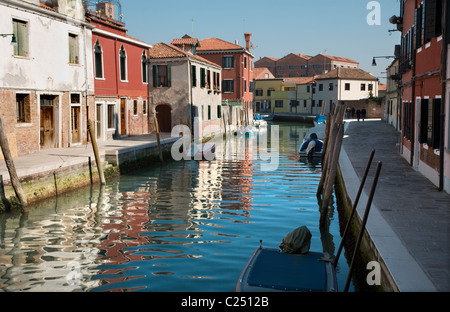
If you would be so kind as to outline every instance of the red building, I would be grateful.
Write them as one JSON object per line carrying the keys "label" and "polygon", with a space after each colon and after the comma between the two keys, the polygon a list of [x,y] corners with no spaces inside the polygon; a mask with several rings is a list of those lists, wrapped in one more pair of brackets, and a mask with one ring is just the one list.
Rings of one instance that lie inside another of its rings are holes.
{"label": "red building", "polygon": [[217,38],[211,38],[200,40],[200,46],[196,48],[197,54],[210,61],[222,67],[222,101],[223,105],[238,105],[242,107],[243,116],[241,117],[247,122],[253,119],[253,63],[254,55],[250,52],[251,44],[251,33],[245,33],[246,48],[244,48],[236,44],[230,43]]}
{"label": "red building", "polygon": [[411,166],[415,167],[436,185],[443,184],[439,180],[444,168],[440,158],[443,153],[441,138],[445,126],[441,121],[441,107],[445,94],[442,93],[441,73],[446,69],[442,66],[443,40],[442,9],[444,1],[440,0],[401,0],[400,5],[400,17],[391,17],[391,23],[397,24],[397,29],[402,32],[401,45],[401,51],[399,67],[401,78],[402,109],[401,126],[402,130],[401,143],[401,155],[410,162]]}
{"label": "red building", "polygon": [[150,118],[148,84],[148,66],[147,61],[151,45],[129,36],[124,28],[125,24],[103,14],[87,12],[87,20],[96,27],[93,31],[92,40],[95,86],[95,108],[89,110],[90,120],[95,120],[95,129],[97,138],[101,140],[132,135],[136,135],[148,133],[150,129],[149,122]]}

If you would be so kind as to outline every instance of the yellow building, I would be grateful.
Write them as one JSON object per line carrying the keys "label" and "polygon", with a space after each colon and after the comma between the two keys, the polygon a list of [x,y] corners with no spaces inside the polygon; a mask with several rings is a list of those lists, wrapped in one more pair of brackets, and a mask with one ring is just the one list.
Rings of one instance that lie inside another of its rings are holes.
{"label": "yellow building", "polygon": [[271,101],[271,94],[274,92],[281,91],[282,89],[283,78],[275,79],[256,79],[254,89],[254,109],[255,113],[265,113],[273,111],[273,105]]}

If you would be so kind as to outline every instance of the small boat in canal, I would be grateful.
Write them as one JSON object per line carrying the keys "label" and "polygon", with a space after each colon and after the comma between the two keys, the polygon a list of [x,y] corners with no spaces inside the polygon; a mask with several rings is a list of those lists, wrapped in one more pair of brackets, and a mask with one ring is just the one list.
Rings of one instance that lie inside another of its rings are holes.
{"label": "small boat in canal", "polygon": [[308,229],[304,225],[288,234],[279,246],[281,250],[272,248],[264,248],[261,246],[255,250],[239,277],[235,287],[236,292],[279,292],[283,291],[300,292],[333,292],[337,291],[337,283],[335,270],[332,261],[327,253],[317,252],[309,252],[309,248],[311,235]]}
{"label": "small boat in canal", "polygon": [[316,116],[313,120],[314,124],[316,125],[321,124],[325,124],[326,122],[326,116],[324,115],[320,115]]}
{"label": "small boat in canal", "polygon": [[258,114],[256,116],[255,114],[254,122],[254,126],[257,127],[265,127],[267,126],[267,122],[262,115]]}
{"label": "small boat in canal", "polygon": [[314,134],[316,133],[312,133],[310,137],[311,138],[307,140],[305,139],[302,143],[299,149],[300,158],[301,157],[306,157],[310,158],[315,157],[321,157],[322,155],[323,145],[323,141],[318,139],[317,140],[317,135]]}

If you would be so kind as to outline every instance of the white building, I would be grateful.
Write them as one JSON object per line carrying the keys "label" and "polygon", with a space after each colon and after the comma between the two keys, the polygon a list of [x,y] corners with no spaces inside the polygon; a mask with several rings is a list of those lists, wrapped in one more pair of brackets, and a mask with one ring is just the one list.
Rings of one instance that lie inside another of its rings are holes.
{"label": "white building", "polygon": [[319,76],[315,78],[316,82],[315,92],[313,96],[313,114],[328,114],[333,104],[343,103],[356,109],[362,109],[364,101],[367,99],[378,96],[378,81],[376,77],[369,73],[359,68],[337,68],[327,73]]}
{"label": "white building", "polygon": [[[87,104],[94,91],[91,48],[92,34],[92,26],[85,22],[83,5],[81,0],[38,1],[0,0],[0,33],[5,35],[0,37],[0,112],[5,120],[8,139],[13,156],[34,153],[46,148],[60,148],[83,143],[87,140],[86,122]],[[16,44],[11,45],[13,37]]]}

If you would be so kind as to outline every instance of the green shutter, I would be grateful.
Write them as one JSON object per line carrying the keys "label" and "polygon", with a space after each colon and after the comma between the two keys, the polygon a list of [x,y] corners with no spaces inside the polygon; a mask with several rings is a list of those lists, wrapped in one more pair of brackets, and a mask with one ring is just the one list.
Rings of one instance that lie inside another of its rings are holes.
{"label": "green shutter", "polygon": [[421,110],[420,121],[420,128],[419,139],[419,143],[426,143],[427,141],[427,137],[428,117],[428,99],[422,99],[421,101],[421,105],[420,112]]}
{"label": "green shutter", "polygon": [[192,86],[195,87],[197,86],[196,68],[196,66],[192,65]]}
{"label": "green shutter", "polygon": [[171,65],[167,65],[167,86],[170,87],[171,87]]}
{"label": "green shutter", "polygon": [[440,147],[441,123],[440,113],[441,109],[441,99],[434,99],[433,104],[433,110],[432,115],[433,113],[432,119],[433,117],[432,133],[431,144],[433,149],[436,149]]}
{"label": "green shutter", "polygon": [[157,65],[153,65],[152,67],[153,75],[153,85],[154,87],[158,87],[158,67]]}
{"label": "green shutter", "polygon": [[206,87],[206,77],[205,68],[201,68],[200,70],[201,76],[201,87],[204,88]]}

